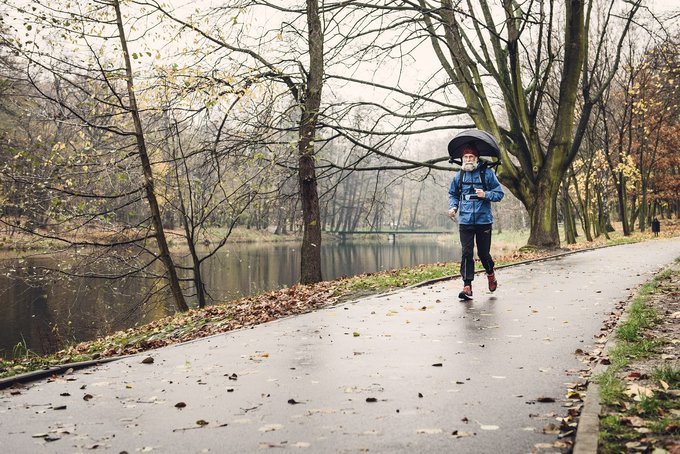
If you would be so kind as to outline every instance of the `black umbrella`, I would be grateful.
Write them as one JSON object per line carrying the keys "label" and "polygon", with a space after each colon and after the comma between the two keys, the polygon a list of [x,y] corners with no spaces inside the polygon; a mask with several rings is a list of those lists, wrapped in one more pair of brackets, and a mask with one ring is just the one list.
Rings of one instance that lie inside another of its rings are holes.
{"label": "black umbrella", "polygon": [[471,129],[460,132],[448,143],[448,150],[450,157],[449,162],[460,164],[462,163],[462,152],[466,145],[470,144],[474,145],[480,155],[498,159],[492,164],[496,165],[500,164],[501,158],[500,148],[497,142],[493,136],[487,132],[477,129]]}

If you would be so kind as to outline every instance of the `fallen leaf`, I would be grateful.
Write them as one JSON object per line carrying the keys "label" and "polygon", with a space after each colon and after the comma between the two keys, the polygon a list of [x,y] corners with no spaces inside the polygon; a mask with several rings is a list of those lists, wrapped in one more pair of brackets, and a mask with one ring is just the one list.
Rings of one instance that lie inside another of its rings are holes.
{"label": "fallen leaf", "polygon": [[269,432],[278,430],[283,428],[284,426],[280,424],[268,424],[264,426],[263,426],[258,429],[258,431],[263,432]]}
{"label": "fallen leaf", "polygon": [[286,447],[286,443],[285,441],[280,443],[262,442],[258,445],[260,449],[269,448],[284,448]]}
{"label": "fallen leaf", "polygon": [[569,390],[566,397],[569,399],[572,399],[583,400],[583,393],[573,390]]}
{"label": "fallen leaf", "polygon": [[462,431],[454,430],[451,435],[455,438],[459,438],[468,437],[476,435],[476,433],[472,432],[466,432]]}
{"label": "fallen leaf", "polygon": [[83,400],[88,401],[92,399],[94,397],[90,394],[86,394],[83,396]]}
{"label": "fallen leaf", "polygon": [[537,402],[546,403],[555,402],[555,399],[551,397],[541,396],[536,399]]}
{"label": "fallen leaf", "polygon": [[150,364],[154,363],[154,358],[150,356],[146,357],[140,362],[143,364]]}
{"label": "fallen leaf", "polygon": [[640,401],[642,396],[649,397],[653,397],[653,390],[649,388],[644,387],[637,384],[630,384],[624,392],[628,396],[633,398],[636,401]]}
{"label": "fallen leaf", "polygon": [[209,422],[202,419],[196,421],[196,424],[200,426],[204,426],[209,424]]}
{"label": "fallen leaf", "polygon": [[418,429],[416,432],[416,433],[421,434],[438,434],[443,432],[442,429],[436,428],[426,428],[424,429]]}
{"label": "fallen leaf", "polygon": [[560,427],[552,423],[550,423],[545,426],[544,427],[542,431],[546,434],[560,434]]}
{"label": "fallen leaf", "polygon": [[640,417],[635,416],[631,416],[629,417],[625,417],[621,419],[621,423],[627,424],[634,427],[644,427],[647,425],[647,421]]}

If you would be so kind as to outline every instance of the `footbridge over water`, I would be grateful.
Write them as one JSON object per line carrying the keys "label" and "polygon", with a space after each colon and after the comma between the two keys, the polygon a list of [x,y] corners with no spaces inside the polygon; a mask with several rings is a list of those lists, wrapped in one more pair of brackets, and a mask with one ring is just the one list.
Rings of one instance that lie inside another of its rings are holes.
{"label": "footbridge over water", "polygon": [[377,231],[346,231],[328,232],[339,236],[342,242],[346,241],[350,235],[387,235],[388,241],[392,242],[396,240],[396,235],[444,235],[453,234],[453,231],[408,231],[396,230],[398,231],[390,230],[379,230]]}

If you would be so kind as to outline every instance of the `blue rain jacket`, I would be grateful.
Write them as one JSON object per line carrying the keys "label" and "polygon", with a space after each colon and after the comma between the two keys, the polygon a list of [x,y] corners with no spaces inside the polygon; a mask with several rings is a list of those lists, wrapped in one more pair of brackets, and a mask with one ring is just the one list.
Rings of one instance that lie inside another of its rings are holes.
{"label": "blue rain jacket", "polygon": [[[504,197],[504,193],[500,184],[494,172],[489,167],[484,167],[485,175],[485,180],[487,188],[486,193],[486,198],[482,199],[477,199],[468,197],[476,194],[475,189],[479,188],[484,190],[480,175],[480,169],[479,167],[473,171],[460,171],[455,174],[452,180],[449,191],[449,209],[454,208],[459,209],[457,214],[459,224],[467,225],[486,224],[493,224],[493,219],[491,208],[491,202],[498,202]],[[461,175],[463,180],[460,196],[457,192]]]}

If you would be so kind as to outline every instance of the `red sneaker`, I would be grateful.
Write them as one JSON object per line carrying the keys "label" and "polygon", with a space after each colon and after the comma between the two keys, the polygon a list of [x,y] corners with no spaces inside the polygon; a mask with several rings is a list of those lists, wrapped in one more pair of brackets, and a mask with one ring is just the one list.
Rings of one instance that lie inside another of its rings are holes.
{"label": "red sneaker", "polygon": [[471,285],[465,285],[462,291],[458,295],[461,300],[471,300],[473,295],[472,289]]}
{"label": "red sneaker", "polygon": [[497,281],[495,277],[495,273],[493,271],[489,274],[487,274],[488,283],[488,287],[491,292],[494,292],[497,288]]}

